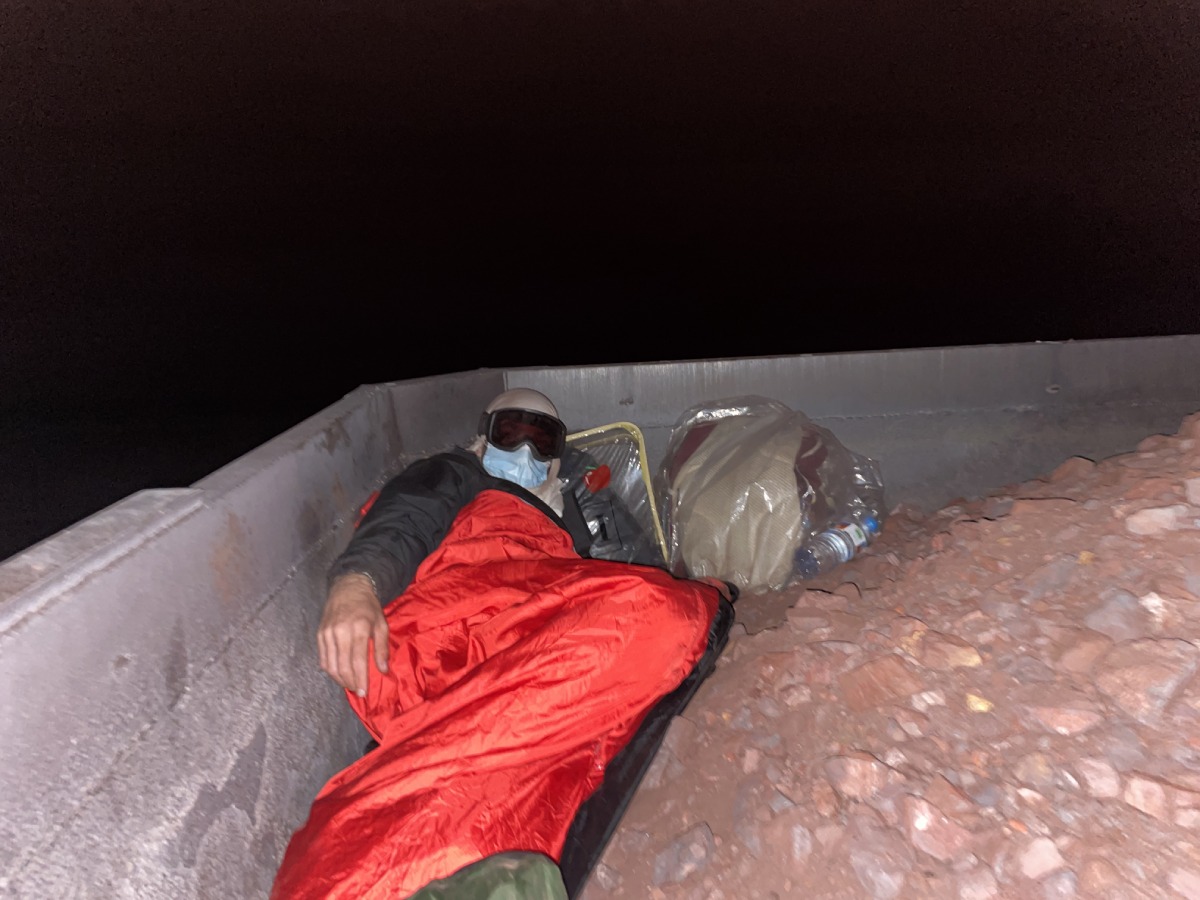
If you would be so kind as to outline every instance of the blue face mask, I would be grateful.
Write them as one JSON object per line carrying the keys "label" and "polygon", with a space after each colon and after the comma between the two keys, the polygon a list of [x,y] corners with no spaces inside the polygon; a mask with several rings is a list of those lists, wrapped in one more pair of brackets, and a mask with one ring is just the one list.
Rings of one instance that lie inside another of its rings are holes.
{"label": "blue face mask", "polygon": [[533,456],[531,448],[525,443],[513,451],[500,450],[488,442],[483,456],[482,463],[486,471],[495,477],[510,481],[528,489],[536,487],[546,479],[549,469],[549,461],[538,460]]}

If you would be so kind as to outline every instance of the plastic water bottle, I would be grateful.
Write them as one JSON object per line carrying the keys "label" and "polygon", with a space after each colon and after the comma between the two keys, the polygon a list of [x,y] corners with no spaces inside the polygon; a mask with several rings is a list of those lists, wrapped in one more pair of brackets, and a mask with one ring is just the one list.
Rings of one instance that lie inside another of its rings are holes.
{"label": "plastic water bottle", "polygon": [[812,537],[807,544],[797,549],[794,556],[796,574],[803,579],[810,579],[848,561],[872,540],[879,531],[879,522],[874,516],[866,516],[860,521],[849,521],[841,522]]}

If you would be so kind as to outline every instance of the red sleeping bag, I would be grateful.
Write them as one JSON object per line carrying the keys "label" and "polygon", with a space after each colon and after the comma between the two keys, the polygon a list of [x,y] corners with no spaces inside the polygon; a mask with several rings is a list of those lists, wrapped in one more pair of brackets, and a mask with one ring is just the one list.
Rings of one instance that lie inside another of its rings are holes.
{"label": "red sleeping bag", "polygon": [[703,654],[719,596],[711,586],[679,579],[659,569],[579,558],[567,533],[534,507],[507,493],[486,490],[461,511],[441,545],[422,563],[411,586],[385,609],[390,631],[389,671],[382,675],[372,666],[368,697],[346,696],[380,746],[332,778],[315,799],[307,823],[293,835],[272,891],[272,898],[404,898],[429,883],[494,853],[512,850],[540,851],[558,860],[575,811],[601,783],[606,764],[626,745],[651,707],[683,681]]}

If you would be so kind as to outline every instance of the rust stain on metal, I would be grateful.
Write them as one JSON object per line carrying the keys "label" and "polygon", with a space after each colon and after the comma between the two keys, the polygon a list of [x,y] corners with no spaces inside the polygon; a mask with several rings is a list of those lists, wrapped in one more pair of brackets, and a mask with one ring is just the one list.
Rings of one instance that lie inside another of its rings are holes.
{"label": "rust stain on metal", "polygon": [[210,560],[210,564],[214,578],[214,585],[223,606],[230,607],[236,606],[238,598],[244,590],[251,570],[248,546],[248,531],[242,519],[234,513],[227,513],[224,533],[217,542]]}
{"label": "rust stain on metal", "polygon": [[346,490],[339,476],[335,473],[330,491],[335,511],[341,513],[347,510],[349,503]]}
{"label": "rust stain on metal", "polygon": [[322,435],[322,444],[323,448],[327,453],[332,454],[339,446],[344,445],[349,446],[351,442],[349,435],[344,425],[341,420],[336,420],[323,430]]}
{"label": "rust stain on metal", "polygon": [[323,517],[318,508],[318,500],[310,499],[303,502],[296,520],[297,534],[301,547],[307,547],[313,545],[319,540],[322,532]]}

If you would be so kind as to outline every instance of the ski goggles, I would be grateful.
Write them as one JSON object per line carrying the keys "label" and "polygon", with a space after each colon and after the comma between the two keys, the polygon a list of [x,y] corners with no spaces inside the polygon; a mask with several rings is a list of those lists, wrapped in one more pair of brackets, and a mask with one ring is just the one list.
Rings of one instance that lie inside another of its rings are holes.
{"label": "ski goggles", "polygon": [[479,433],[483,434],[489,443],[502,450],[513,451],[523,444],[529,444],[535,457],[545,460],[561,457],[565,449],[566,431],[565,425],[558,419],[547,414],[521,409],[501,409],[483,413],[480,420]]}

